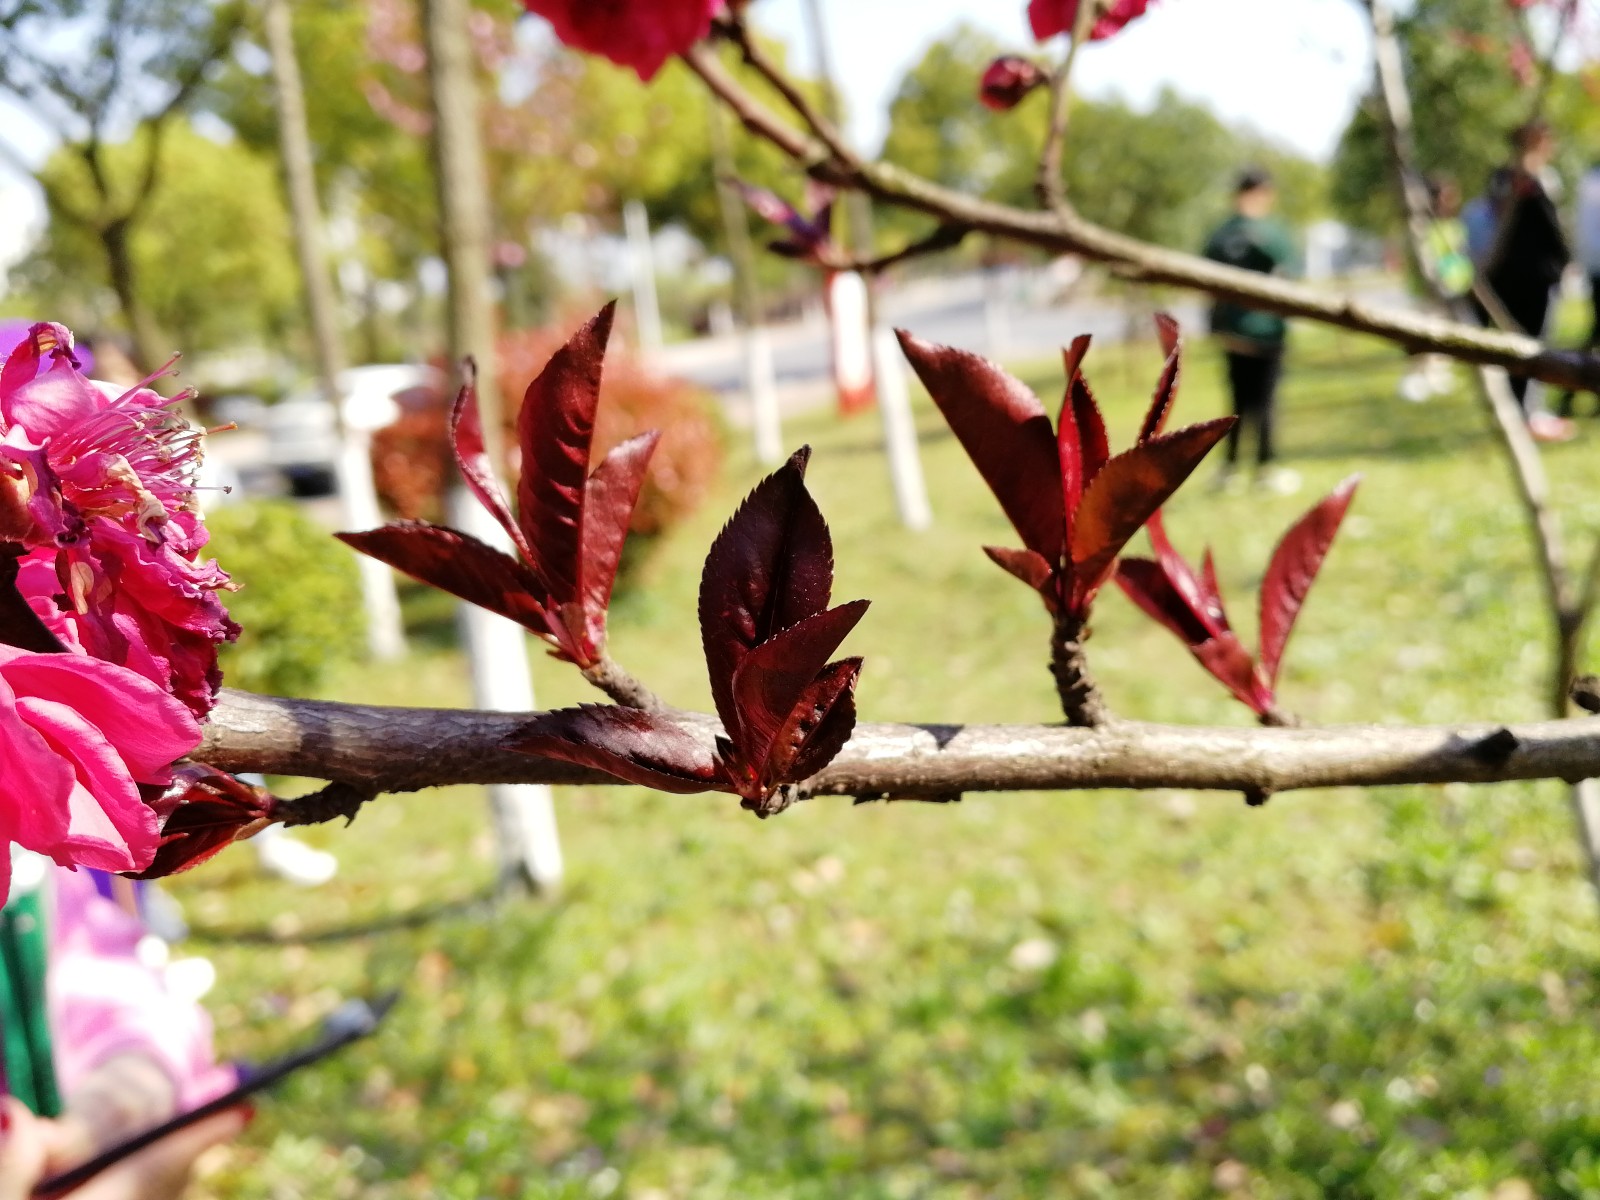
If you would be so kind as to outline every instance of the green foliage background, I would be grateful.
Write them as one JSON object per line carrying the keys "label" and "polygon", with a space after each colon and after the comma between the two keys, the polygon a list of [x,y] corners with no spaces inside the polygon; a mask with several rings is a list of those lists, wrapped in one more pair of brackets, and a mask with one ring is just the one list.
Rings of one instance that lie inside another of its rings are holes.
{"label": "green foliage background", "polygon": [[[219,1160],[201,1195],[238,1200],[317,1196],[402,1200],[627,1196],[634,1200],[1290,1197],[1588,1200],[1600,1186],[1599,920],[1559,784],[1292,792],[1252,811],[1237,796],[1166,792],[972,795],[955,805],[812,803],[759,823],[724,797],[670,797],[631,789],[575,788],[557,794],[569,880],[561,898],[439,911],[485,887],[495,867],[486,809],[470,787],[378,799],[351,826],[309,831],[342,858],[338,881],[311,895],[259,878],[239,848],[173,883],[220,971],[213,1005],[225,1053],[275,1050],[346,994],[403,984],[406,998],[380,1037],[294,1079]],[[1356,469],[1366,478],[1285,659],[1284,702],[1314,722],[1518,720],[1541,717],[1548,634],[1522,521],[1498,448],[1468,392],[1413,405],[1394,394],[1404,360],[1381,344],[1299,328],[1285,382],[1281,447],[1307,483],[1300,496],[1213,494],[1203,474],[1168,507],[1168,529],[1186,554],[1212,542],[1234,625],[1253,643],[1253,595],[1275,539],[1315,499]],[[915,409],[937,524],[915,535],[898,526],[875,421],[812,414],[785,429],[817,447],[807,478],[836,536],[837,598],[875,601],[847,651],[867,656],[859,700],[866,720],[1051,721],[1059,715],[1047,668],[1048,623],[1036,597],[988,563],[979,546],[1010,543],[1011,529],[929,404]],[[708,706],[693,614],[704,548],[760,471],[739,455],[714,501],[657,547],[613,619],[614,653],[677,705]],[[1246,724],[1248,719],[1170,637],[1112,592],[1098,605],[1090,657],[1116,711],[1148,719]],[[398,667],[339,673],[327,694],[378,703],[468,704],[464,664],[452,653],[425,653]],[[1086,367],[1121,446],[1132,437],[1160,366],[1152,337],[1131,354],[1097,345]],[[1574,531],[1600,526],[1592,475],[1595,429],[1546,457]],[[1178,421],[1224,412],[1217,356],[1201,342],[1185,361]],[[538,697],[547,706],[595,699],[575,672],[533,651]],[[1026,374],[1048,400],[1062,390],[1058,359]]]}
{"label": "green foliage background", "polygon": [[331,673],[360,659],[366,629],[358,575],[352,552],[329,536],[325,528],[307,516],[291,501],[253,500],[218,507],[206,516],[211,538],[207,553],[217,558],[240,588],[224,597],[231,615],[244,629],[239,641],[222,649],[221,661],[226,685],[253,691],[292,696],[311,694]]}

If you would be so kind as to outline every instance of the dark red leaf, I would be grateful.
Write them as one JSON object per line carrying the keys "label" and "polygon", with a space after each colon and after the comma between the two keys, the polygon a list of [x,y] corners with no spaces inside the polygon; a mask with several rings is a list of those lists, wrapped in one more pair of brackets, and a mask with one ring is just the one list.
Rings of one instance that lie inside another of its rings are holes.
{"label": "dark red leaf", "polygon": [[1195,657],[1205,669],[1226,686],[1235,697],[1258,714],[1265,714],[1273,705],[1272,688],[1262,680],[1251,657],[1233,633],[1225,632],[1216,638],[1191,648]]}
{"label": "dark red leaf", "polygon": [[1048,585],[1052,572],[1051,565],[1036,553],[1030,550],[985,546],[984,551],[997,565],[1032,588],[1045,594],[1048,602],[1051,596]]}
{"label": "dark red leaf", "polygon": [[717,789],[725,782],[709,745],[694,733],[664,717],[634,708],[608,705],[583,705],[539,714],[506,741],[507,749],[595,768],[630,783],[681,794]]}
{"label": "dark red leaf", "polygon": [[803,695],[866,611],[869,601],[858,600],[810,617],[779,632],[750,651],[736,670],[732,687],[739,725],[725,728],[744,762],[760,774],[771,756],[775,739],[791,718]]}
{"label": "dark red leaf", "polygon": [[[1067,391],[1067,396],[1072,404],[1072,425],[1077,426],[1078,442],[1078,453],[1083,462],[1083,488],[1088,488],[1110,457],[1110,443],[1106,436],[1106,419],[1102,417],[1087,380],[1080,374]],[[1077,500],[1071,512],[1077,512]],[[1061,413],[1062,419],[1066,419],[1067,413]]]}
{"label": "dark red leaf", "polygon": [[533,561],[556,602],[580,600],[583,505],[604,358],[616,304],[612,301],[574,334],[527,389],[517,423],[522,459],[518,487],[519,521],[533,554]]}
{"label": "dark red leaf", "polygon": [[1347,478],[1294,525],[1277,545],[1263,580],[1260,596],[1260,658],[1264,675],[1270,684],[1276,684],[1282,656],[1298,615],[1345,516],[1361,476]]}
{"label": "dark red leaf", "polygon": [[467,381],[458,393],[450,414],[450,436],[457,464],[467,485],[479,501],[502,526],[526,561],[533,562],[533,554],[522,531],[515,521],[486,450],[476,388],[476,366],[469,359],[466,366]]}
{"label": "dark red leaf", "polygon": [[1158,335],[1165,355],[1165,363],[1154,394],[1151,407],[1144,421],[1137,442],[1142,443],[1161,433],[1170,414],[1174,402],[1181,369],[1181,345],[1179,325],[1175,319],[1164,313],[1158,313],[1155,317]]}
{"label": "dark red leaf", "polygon": [[1117,555],[1129,539],[1174,492],[1234,423],[1235,417],[1225,417],[1157,437],[1110,459],[1085,493],[1076,518],[1071,549],[1074,566],[1074,604],[1083,609],[1109,573]]}
{"label": "dark red leaf", "polygon": [[375,558],[427,584],[506,617],[540,634],[546,630],[543,608],[539,601],[540,581],[523,564],[503,552],[456,530],[417,522],[400,522],[364,532],[344,532],[334,535],[358,551]]}
{"label": "dark red leaf", "polygon": [[150,806],[162,821],[161,840],[152,863],[143,871],[129,874],[132,879],[160,878],[185,871],[213,857],[237,838],[270,820],[276,801],[266,789],[253,786],[203,763],[186,763],[175,770],[172,784]]}
{"label": "dark red leaf", "polygon": [[661,435],[653,430],[632,438],[611,450],[586,483],[582,544],[583,605],[592,621],[606,613],[632,515],[652,456]]}
{"label": "dark red leaf", "polygon": [[1200,580],[1207,606],[1218,614],[1224,625],[1228,624],[1223,613],[1223,605],[1212,551],[1208,545],[1203,555]]}
{"label": "dark red leaf", "polygon": [[1177,588],[1159,563],[1150,559],[1123,557],[1119,563],[1114,578],[1121,589],[1140,609],[1192,648],[1211,639],[1214,634],[1186,598]]}
{"label": "dark red leaf", "polygon": [[[1165,532],[1161,513],[1159,509],[1147,522],[1146,529],[1160,565],[1168,580],[1198,618],[1207,623],[1210,637],[1229,628],[1219,595],[1214,590],[1215,579],[1211,580],[1212,590],[1196,576],[1186,560],[1175,550]],[[1206,562],[1210,561],[1208,548]]]}
{"label": "dark red leaf", "polygon": [[804,485],[804,470],[809,457],[809,447],[799,450],[786,465],[757,485],[713,542],[702,571],[698,611],[711,688],[717,712],[731,736],[738,726],[733,687],[734,675],[748,653],[776,633],[824,610],[830,600],[833,572],[832,542],[822,515]]}
{"label": "dark red leaf", "polygon": [[[1084,488],[1103,463],[1107,452],[1104,426],[1091,393],[1081,375],[1081,366],[1091,344],[1090,335],[1083,335],[1074,339],[1063,355],[1066,384],[1062,408],[1056,429],[1058,457],[1064,500],[1065,534],[1070,543],[1073,516]],[[1080,421],[1080,408],[1087,407]]]}
{"label": "dark red leaf", "polygon": [[862,664],[858,656],[830,664],[808,685],[776,739],[767,765],[776,783],[799,782],[816,774],[829,764],[848,741],[855,726],[854,692]]}
{"label": "dark red leaf", "polygon": [[1060,561],[1066,544],[1059,449],[1043,406],[1031,390],[996,365],[980,356],[923,341],[902,330],[897,331],[903,352],[1028,548],[1053,563]]}

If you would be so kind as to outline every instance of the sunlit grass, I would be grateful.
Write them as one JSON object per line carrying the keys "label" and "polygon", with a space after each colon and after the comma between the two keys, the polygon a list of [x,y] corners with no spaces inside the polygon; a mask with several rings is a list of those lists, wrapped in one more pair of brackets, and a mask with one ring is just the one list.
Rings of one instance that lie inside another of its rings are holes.
{"label": "sunlit grass", "polygon": [[[954,806],[812,804],[761,824],[726,799],[589,788],[559,795],[568,891],[354,939],[273,946],[227,939],[206,946],[223,978],[214,998],[222,1047],[239,1053],[275,1047],[343,993],[400,984],[407,998],[380,1037],[285,1087],[208,1186],[225,1197],[824,1197],[1485,1195],[1519,1177],[1543,1196],[1597,1194],[1600,1184],[1600,1086],[1593,1071],[1600,920],[1584,887],[1561,788],[1552,785],[1294,793],[1249,811],[1237,796],[1161,793],[974,796]],[[1354,510],[1288,654],[1283,699],[1311,721],[1449,721],[1542,716],[1547,631],[1521,519],[1497,447],[1467,395],[1412,406],[1396,398],[1399,359],[1367,341],[1302,334],[1283,394],[1283,450],[1307,485],[1298,497],[1210,493],[1210,465],[1168,511],[1181,549],[1213,543],[1236,626],[1252,641],[1254,589],[1274,540],[1297,514],[1353,470],[1365,476]],[[1015,537],[929,404],[917,413],[936,526],[919,535],[898,528],[875,419],[809,415],[784,431],[816,447],[809,480],[836,533],[839,597],[875,600],[849,647],[868,656],[859,699],[866,719],[1053,721],[1043,609],[978,550]],[[238,849],[174,886],[197,926],[289,936],[473,896],[494,874],[486,811],[471,788],[380,799],[351,826],[310,835],[341,855],[340,879],[309,894],[257,880]],[[703,549],[758,472],[737,444],[719,495],[634,567],[614,617],[613,651],[674,703],[708,705],[693,604]],[[1248,719],[1168,636],[1108,594],[1097,613],[1092,659],[1117,710],[1153,720],[1244,723]],[[458,657],[435,648],[401,667],[352,673],[332,693],[351,700],[456,705],[469,694]],[[1095,350],[1088,365],[1119,443],[1130,439],[1159,363],[1149,346]],[[1593,431],[1547,456],[1574,530],[1600,528]],[[1221,413],[1216,360],[1199,345],[1187,364],[1178,420]],[[573,672],[535,653],[541,703],[590,699]],[[1060,370],[1044,362],[1027,374],[1054,407]]]}

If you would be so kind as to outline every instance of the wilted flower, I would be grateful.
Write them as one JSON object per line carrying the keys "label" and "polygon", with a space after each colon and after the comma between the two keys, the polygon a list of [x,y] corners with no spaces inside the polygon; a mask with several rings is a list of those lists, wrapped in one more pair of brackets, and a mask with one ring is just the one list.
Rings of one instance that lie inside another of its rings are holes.
{"label": "wilted flower", "polygon": [[[0,644],[0,843],[14,843],[48,856],[63,866],[87,866],[109,871],[141,870],[149,864],[158,846],[158,817],[141,799],[139,785],[165,786],[171,779],[171,763],[195,748],[200,739],[200,728],[188,710],[157,685],[124,668],[75,653],[33,653]],[[0,849],[0,886],[9,891],[10,854]]]}
{"label": "wilted flower", "polygon": [[633,69],[643,81],[649,81],[670,58],[685,51],[708,34],[713,15],[723,7],[723,0],[523,0],[525,9],[550,21],[557,39],[567,45]]}
{"label": "wilted flower", "polygon": [[[1041,41],[1060,34],[1073,32],[1077,18],[1079,0],[1031,0],[1028,13],[1034,37]],[[1111,37],[1133,20],[1143,15],[1153,0],[1102,0],[1101,9],[1090,31],[1090,40],[1100,40]]]}
{"label": "wilted flower", "polygon": [[982,77],[979,93],[980,102],[993,111],[1007,111],[1013,108],[1031,92],[1045,83],[1048,76],[1035,63],[1019,55],[1003,55],[992,62]]}

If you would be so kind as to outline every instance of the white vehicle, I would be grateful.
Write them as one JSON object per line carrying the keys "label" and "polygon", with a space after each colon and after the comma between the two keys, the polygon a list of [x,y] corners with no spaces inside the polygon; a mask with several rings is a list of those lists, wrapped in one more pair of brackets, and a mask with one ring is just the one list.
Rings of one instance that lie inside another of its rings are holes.
{"label": "white vehicle", "polygon": [[[336,490],[336,462],[339,451],[338,423],[333,406],[327,403],[317,385],[308,383],[265,410],[262,423],[267,439],[267,460],[271,466],[283,474],[293,494],[302,497],[329,495]],[[405,364],[379,364],[354,367],[341,372],[338,380],[342,396],[341,407],[348,428],[367,434],[390,424],[400,413],[396,395],[419,389],[442,393],[447,383],[442,373],[431,366]]]}

